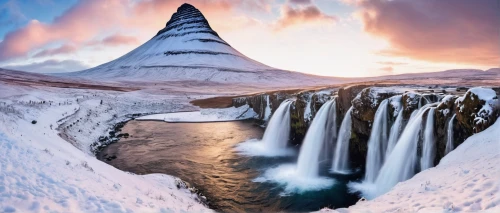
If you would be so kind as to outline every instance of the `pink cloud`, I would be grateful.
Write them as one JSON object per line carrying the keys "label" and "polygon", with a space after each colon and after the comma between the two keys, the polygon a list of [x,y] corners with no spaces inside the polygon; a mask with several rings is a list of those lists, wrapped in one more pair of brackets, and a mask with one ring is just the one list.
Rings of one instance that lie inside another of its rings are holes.
{"label": "pink cloud", "polygon": [[282,16],[276,23],[275,30],[281,30],[285,28],[289,27],[293,25],[300,25],[300,24],[316,22],[317,23],[333,23],[337,22],[337,17],[327,15],[323,13],[314,5],[303,6],[296,8],[294,8],[286,4],[282,6],[281,11]]}
{"label": "pink cloud", "polygon": [[123,9],[125,0],[88,0],[79,2],[59,17],[55,19],[53,23],[48,24],[42,23],[36,20],[31,21],[28,25],[18,30],[8,33],[0,44],[0,60],[4,60],[17,57],[25,56],[28,52],[41,47],[49,43],[57,41],[68,41],[76,43],[80,43],[96,35],[102,29],[113,26],[118,20],[123,19],[124,13],[117,12]]}
{"label": "pink cloud", "polygon": [[110,46],[129,45],[135,45],[140,43],[138,39],[136,37],[117,34],[113,34],[115,35],[108,36],[101,40],[93,40],[89,42],[85,44],[89,46],[100,45]]}
{"label": "pink cloud", "polygon": [[[262,0],[214,0],[210,1],[202,0],[171,0],[167,1],[163,0],[146,0],[142,1],[124,0],[87,0],[80,1],[57,18],[51,23],[44,23],[34,20],[24,27],[12,32],[8,33],[0,44],[0,61],[26,56],[31,52],[42,48],[46,45],[55,42],[69,42],[77,45],[82,45],[87,44],[100,35],[114,32],[125,29],[134,30],[140,30],[144,32],[150,32],[151,37],[166,24],[171,15],[182,3],[186,2],[191,3],[203,12],[209,19],[220,20],[226,20],[230,17],[229,12],[236,7],[243,7],[258,11],[267,11],[269,7],[268,1]],[[106,44],[116,45],[126,43],[132,44],[136,41],[132,38],[128,37],[115,37],[102,41]],[[230,22],[241,27],[241,24],[256,24],[249,19],[239,19],[240,21]],[[227,30],[232,28],[224,21],[220,28]]]}
{"label": "pink cloud", "polygon": [[67,54],[72,53],[77,51],[77,47],[76,47],[72,45],[65,44],[57,48],[50,49],[46,49],[39,52],[32,56],[35,57],[41,57],[52,56],[62,54]]}
{"label": "pink cloud", "polygon": [[416,1],[412,0],[351,0],[347,2],[357,4],[360,8],[358,14],[364,24],[364,31],[387,40],[390,44],[391,48],[381,51],[380,54],[390,56],[401,56],[435,62],[448,62],[470,64],[498,66],[500,62],[500,42],[498,34],[500,23],[500,16],[497,0],[420,0]]}

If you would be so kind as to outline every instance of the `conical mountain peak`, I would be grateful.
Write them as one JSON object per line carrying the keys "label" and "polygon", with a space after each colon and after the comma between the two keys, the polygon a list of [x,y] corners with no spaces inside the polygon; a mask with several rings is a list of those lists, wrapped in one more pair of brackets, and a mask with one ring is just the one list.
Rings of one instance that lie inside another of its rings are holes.
{"label": "conical mountain peak", "polygon": [[202,13],[196,8],[189,4],[185,3],[180,6],[167,23],[164,29],[160,30],[156,36],[159,36],[165,34],[169,34],[162,37],[181,36],[174,32],[187,31],[191,31],[207,33],[212,34],[217,36],[217,32],[213,31],[208,22]]}

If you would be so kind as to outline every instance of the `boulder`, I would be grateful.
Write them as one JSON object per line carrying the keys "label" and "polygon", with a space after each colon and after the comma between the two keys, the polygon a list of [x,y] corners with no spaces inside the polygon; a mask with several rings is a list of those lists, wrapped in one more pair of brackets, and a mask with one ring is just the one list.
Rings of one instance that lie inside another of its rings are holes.
{"label": "boulder", "polygon": [[467,91],[463,97],[459,98],[455,101],[455,112],[459,123],[463,128],[467,137],[471,135],[482,131],[492,125],[500,115],[500,103],[498,97],[496,93],[493,89],[477,87],[478,88],[472,88]]}

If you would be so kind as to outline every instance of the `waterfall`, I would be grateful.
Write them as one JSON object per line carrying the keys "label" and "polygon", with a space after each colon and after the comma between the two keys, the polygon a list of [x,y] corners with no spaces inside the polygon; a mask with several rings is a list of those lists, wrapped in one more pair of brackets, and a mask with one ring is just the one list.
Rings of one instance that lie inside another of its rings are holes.
{"label": "waterfall", "polygon": [[269,121],[270,118],[272,113],[270,99],[270,95],[266,95],[266,107],[264,113],[265,111],[264,115],[264,119],[265,121]]}
{"label": "waterfall", "polygon": [[389,100],[387,99],[382,101],[377,110],[375,116],[370,136],[368,143],[368,151],[367,155],[366,166],[365,181],[374,182],[376,178],[384,160],[384,156],[387,148],[388,136],[388,104]]}
{"label": "waterfall", "polygon": [[403,122],[403,109],[404,108],[400,107],[397,117],[394,123],[391,128],[389,137],[388,146],[386,152],[386,159],[389,156],[396,144],[399,138],[400,133],[402,128]]}
{"label": "waterfall", "polygon": [[328,143],[328,141],[333,139],[329,137],[336,131],[336,125],[333,124],[336,123],[336,106],[335,99],[334,99],[327,102],[320,108],[312,122],[307,132],[302,145],[299,156],[298,160],[297,171],[297,175],[301,177],[317,177],[319,174],[318,170],[319,168],[319,159],[321,151],[325,143]]}
{"label": "waterfall", "polygon": [[434,161],[436,149],[435,148],[434,126],[435,107],[431,107],[428,112],[426,123],[424,131],[424,139],[422,153],[421,161],[420,162],[421,170],[424,170],[430,168],[434,166]]}
{"label": "waterfall", "polygon": [[453,128],[453,122],[456,116],[456,114],[452,116],[448,124],[447,131],[447,141],[445,151],[445,155],[452,151],[454,148],[454,142],[453,133],[454,135]]}
{"label": "waterfall", "polygon": [[262,140],[267,148],[272,149],[285,149],[288,143],[290,132],[290,112],[289,112],[292,101],[286,99],[278,108],[274,114],[271,118],[266,129]]}
{"label": "waterfall", "polygon": [[375,182],[376,186],[376,192],[374,192],[376,196],[380,195],[388,191],[399,182],[409,179],[415,174],[415,166],[417,162],[417,146],[419,138],[419,134],[421,129],[422,118],[424,113],[430,106],[426,105],[419,110],[410,120],[408,124],[402,133],[396,145],[382,167]]}
{"label": "waterfall", "polygon": [[351,116],[352,110],[352,106],[347,112],[342,122],[338,135],[335,149],[333,159],[332,168],[332,172],[337,173],[349,173],[349,144],[351,136],[352,121]]}

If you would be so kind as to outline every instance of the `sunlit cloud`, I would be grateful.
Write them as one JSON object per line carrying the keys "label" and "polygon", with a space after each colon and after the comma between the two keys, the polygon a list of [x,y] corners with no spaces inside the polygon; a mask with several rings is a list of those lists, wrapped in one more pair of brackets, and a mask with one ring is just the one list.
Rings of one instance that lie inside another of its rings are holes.
{"label": "sunlit cloud", "polygon": [[357,13],[364,25],[364,30],[371,34],[389,41],[390,47],[379,52],[380,55],[389,56],[400,56],[433,62],[444,62],[496,66],[500,65],[500,42],[498,34],[500,23],[500,17],[498,1],[494,0],[441,0],[437,1],[433,0],[395,0],[391,1],[383,0],[358,0],[349,2],[357,5],[361,8]]}
{"label": "sunlit cloud", "polygon": [[338,18],[334,16],[327,15],[320,11],[315,5],[299,6],[296,8],[286,4],[282,6],[281,11],[282,16],[280,18],[276,23],[275,28],[277,30],[281,30],[288,27],[295,25],[300,25],[310,23],[333,24],[337,22]]}

